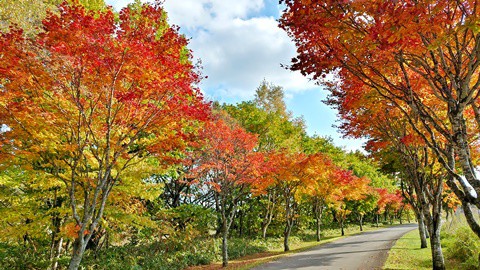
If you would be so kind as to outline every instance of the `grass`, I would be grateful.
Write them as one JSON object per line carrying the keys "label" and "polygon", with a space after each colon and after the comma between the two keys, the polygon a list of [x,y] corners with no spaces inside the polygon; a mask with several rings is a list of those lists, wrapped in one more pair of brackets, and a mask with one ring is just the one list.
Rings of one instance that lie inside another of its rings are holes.
{"label": "grass", "polygon": [[427,270],[432,268],[431,251],[429,247],[422,249],[420,247],[420,239],[419,235],[418,230],[414,230],[409,232],[399,239],[394,246],[390,251],[386,262],[384,266],[384,270],[395,270],[406,269]]}
{"label": "grass", "polygon": [[[480,240],[472,231],[468,226],[463,216],[458,216],[442,225],[441,237],[442,249],[444,256],[446,269],[466,270],[473,269],[478,269],[479,261]],[[424,249],[420,249],[420,239],[418,230],[413,230],[399,239],[391,250],[384,266],[384,270],[415,269],[421,270],[424,269],[431,269],[432,265],[430,243],[428,243],[429,247]]]}

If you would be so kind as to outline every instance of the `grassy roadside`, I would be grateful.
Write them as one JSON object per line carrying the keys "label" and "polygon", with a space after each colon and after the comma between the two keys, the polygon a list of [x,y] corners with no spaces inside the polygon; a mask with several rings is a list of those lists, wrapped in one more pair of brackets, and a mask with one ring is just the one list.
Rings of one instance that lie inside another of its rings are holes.
{"label": "grassy roadside", "polygon": [[427,270],[431,269],[431,252],[429,247],[422,249],[420,247],[420,239],[419,235],[418,230],[415,229],[407,233],[397,241],[390,251],[386,262],[383,269],[386,270],[414,269],[421,270]]}
{"label": "grassy roadside", "polygon": [[[464,217],[460,216],[452,220],[447,221],[443,224],[441,236],[442,249],[444,256],[446,269],[470,270],[479,268],[479,260],[480,240],[467,225]],[[428,242],[428,248],[420,249],[420,239],[418,230],[413,230],[405,235],[397,241],[390,251],[386,262],[383,269],[388,270],[413,269],[423,270],[431,269],[432,264],[430,245]]]}
{"label": "grassy roadside", "polygon": [[[322,240],[318,242],[314,240],[296,242],[290,244],[291,251],[287,252],[283,252],[283,247],[279,247],[273,248],[265,252],[262,252],[246,256],[233,260],[229,261],[229,265],[226,269],[221,267],[221,262],[216,262],[209,265],[197,266],[186,268],[189,270],[202,270],[225,269],[245,270],[270,261],[309,249],[316,246],[324,244],[349,236],[361,233],[361,232],[357,226],[353,226],[345,229],[345,236],[340,236],[340,230],[330,230],[322,232]],[[392,226],[390,225],[384,225],[380,224],[378,228],[372,225],[364,225],[363,232],[375,230]]]}

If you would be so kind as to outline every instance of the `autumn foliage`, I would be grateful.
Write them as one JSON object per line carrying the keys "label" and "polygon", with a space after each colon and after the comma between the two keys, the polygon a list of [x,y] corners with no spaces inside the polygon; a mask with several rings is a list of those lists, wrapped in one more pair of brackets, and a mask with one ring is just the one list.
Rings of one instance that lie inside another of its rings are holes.
{"label": "autumn foliage", "polygon": [[[88,3],[96,7],[94,12],[76,1],[66,1],[48,13],[41,24],[35,19],[25,32],[14,24],[0,34],[0,213],[0,249],[13,247],[27,251],[25,257],[43,252],[39,264],[25,268],[78,269],[82,260],[90,262],[109,257],[100,251],[112,250],[123,263],[131,259],[129,251],[141,247],[155,255],[139,255],[121,267],[161,268],[163,262],[170,261],[167,268],[187,266],[185,260],[198,259],[194,264],[205,263],[204,252],[217,252],[216,237],[221,235],[223,266],[229,263],[229,237],[251,238],[283,235],[284,250],[289,250],[289,237],[301,230],[316,228],[317,240],[322,236],[321,226],[332,228],[363,220],[364,216],[372,220],[377,211],[396,210],[398,197],[376,196],[375,189],[386,179],[362,153],[346,153],[327,139],[308,135],[302,118],[295,118],[287,109],[282,88],[262,81],[253,101],[232,105],[212,105],[205,101],[198,87],[201,77],[192,59],[187,40],[176,27],[170,26],[160,1],[150,4],[135,3],[117,13],[97,1]],[[352,120],[357,120],[350,131],[360,133],[365,116],[351,114]],[[345,103],[352,110],[367,97],[351,95]],[[422,141],[416,137],[404,136],[405,145]],[[359,91],[360,81],[351,82],[351,92]],[[444,203],[454,208],[455,201],[447,196]],[[179,253],[177,262],[167,256]],[[357,167],[371,169],[370,175]]]}
{"label": "autumn foliage", "polygon": [[139,10],[123,9],[119,15],[119,23],[115,22],[113,11],[95,12],[85,10],[82,6],[63,3],[59,8],[59,15],[50,13],[43,23],[44,32],[32,38],[23,38],[21,30],[12,29],[8,34],[2,33],[0,40],[0,118],[11,130],[2,134],[7,144],[2,145],[2,155],[10,155],[29,161],[27,169],[36,169],[52,175],[60,181],[64,194],[68,194],[73,218],[78,228],[71,267],[77,268],[86,245],[102,218],[108,195],[119,181],[126,181],[125,170],[150,158],[156,158],[161,162],[173,150],[179,151],[188,145],[189,137],[195,122],[206,118],[208,106],[202,101],[202,97],[194,86],[200,77],[194,72],[186,39],[177,33],[176,29],[167,26],[164,10],[157,6],[145,5]]}

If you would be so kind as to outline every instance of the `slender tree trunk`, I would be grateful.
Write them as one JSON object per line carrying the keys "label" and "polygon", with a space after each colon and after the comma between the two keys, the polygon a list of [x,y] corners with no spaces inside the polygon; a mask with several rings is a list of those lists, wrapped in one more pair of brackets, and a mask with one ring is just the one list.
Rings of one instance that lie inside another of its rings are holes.
{"label": "slender tree trunk", "polygon": [[363,231],[363,214],[359,214],[359,219],[360,231]]}
{"label": "slender tree trunk", "polygon": [[421,213],[417,213],[416,216],[417,216],[419,232],[421,243],[421,248],[427,248],[427,236],[424,221],[423,215]]}
{"label": "slender tree trunk", "polygon": [[244,211],[242,210],[238,211],[240,212],[239,229],[239,236],[242,237],[243,235],[243,231],[244,215]]}
{"label": "slender tree trunk", "polygon": [[56,270],[58,266],[58,260],[60,256],[62,251],[63,239],[64,238],[60,238],[56,246],[55,253],[52,259],[52,264],[51,268],[52,270]]}
{"label": "slender tree trunk", "polygon": [[275,191],[270,191],[273,193],[269,193],[268,196],[268,203],[266,208],[266,212],[261,224],[262,228],[262,237],[265,238],[266,238],[267,230],[272,220],[273,216],[273,211],[275,208],[276,200],[276,196]]}
{"label": "slender tree trunk", "polygon": [[379,225],[379,215],[377,212],[376,217],[376,226],[378,229]]}
{"label": "slender tree trunk", "polygon": [[86,241],[84,241],[83,237],[80,236],[74,241],[73,246],[73,252],[68,269],[69,270],[77,270],[79,267],[87,244]]}
{"label": "slender tree trunk", "polygon": [[267,216],[263,219],[262,224],[262,237],[265,238],[266,238],[267,230],[272,220],[273,216],[273,211],[268,210],[270,211],[267,212]]}
{"label": "slender tree trunk", "polygon": [[227,222],[224,220],[222,227],[222,232],[223,230],[222,237],[222,266],[225,267],[228,265],[228,244],[227,239],[228,237]]}
{"label": "slender tree trunk", "polygon": [[296,210],[296,206],[293,195],[291,194],[294,194],[290,189],[289,191],[284,193],[285,199],[285,217],[286,219],[284,231],[284,250],[285,252],[290,250],[289,245],[289,238],[294,222],[294,215]]}
{"label": "slender tree trunk", "polygon": [[343,217],[340,221],[341,231],[341,235],[344,236],[345,235],[344,230],[344,222]]}
{"label": "slender tree trunk", "polygon": [[438,228],[435,228],[430,234],[430,238],[432,257],[433,266],[433,270],[445,270],[445,265],[440,239],[440,229],[441,225],[439,226],[434,226]]}
{"label": "slender tree trunk", "polygon": [[266,236],[268,225],[264,226],[262,226],[262,238],[266,238]]}
{"label": "slender tree trunk", "polygon": [[289,238],[292,226],[293,226],[293,222],[290,211],[291,211],[289,203],[289,201],[287,198],[286,203],[287,201],[286,208],[286,219],[284,231],[284,250],[285,252],[290,250],[289,245]]}
{"label": "slender tree trunk", "polygon": [[316,238],[318,242],[321,241],[321,219],[323,215],[323,203],[316,201],[314,207],[315,216],[316,224]]}
{"label": "slender tree trunk", "polygon": [[316,238],[317,242],[320,242],[321,240],[321,223],[320,218],[317,217],[316,220]]}
{"label": "slender tree trunk", "polygon": [[440,235],[442,223],[441,220],[442,204],[442,200],[441,196],[443,189],[441,188],[443,183],[442,181],[437,182],[438,186],[439,186],[433,200],[431,204],[427,204],[424,195],[419,197],[422,202],[424,223],[427,225],[428,231],[430,238],[431,251],[432,259],[432,264],[433,270],[445,270],[445,264],[442,250],[441,246]]}
{"label": "slender tree trunk", "polygon": [[287,224],[284,231],[284,251],[286,252],[290,250],[289,243],[289,238],[291,231],[292,225],[288,224],[289,223],[287,220]]}

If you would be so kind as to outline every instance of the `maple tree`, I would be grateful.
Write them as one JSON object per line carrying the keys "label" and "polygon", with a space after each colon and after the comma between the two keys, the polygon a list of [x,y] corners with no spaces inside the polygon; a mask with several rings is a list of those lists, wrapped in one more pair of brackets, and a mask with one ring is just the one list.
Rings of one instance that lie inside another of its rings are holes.
{"label": "maple tree", "polygon": [[340,224],[341,230],[341,235],[344,236],[344,224],[348,215],[352,212],[352,209],[349,209],[348,204],[350,202],[365,199],[367,191],[368,185],[371,181],[369,179],[364,177],[360,178],[356,176],[351,171],[340,169],[335,170],[335,176],[338,180],[336,187],[333,192],[333,197],[334,199],[332,203],[333,208],[335,211],[335,216]]}
{"label": "maple tree", "polygon": [[306,155],[299,153],[289,153],[285,150],[281,150],[272,154],[274,158],[271,158],[273,164],[271,165],[273,169],[270,172],[272,184],[271,184],[279,193],[283,202],[284,228],[283,232],[284,240],[284,251],[290,251],[289,239],[292,229],[298,216],[298,205],[299,203],[298,198],[301,186],[305,183],[306,177],[305,170],[307,159]]}
{"label": "maple tree", "polygon": [[[361,232],[363,229],[363,224],[365,215],[373,211],[377,204],[378,199],[376,195],[375,190],[368,184],[369,180],[364,177],[360,179],[362,181],[360,190],[363,190],[363,198],[355,200],[347,201],[347,207],[352,210],[353,215],[357,217],[358,224]],[[399,215],[400,221],[401,224],[401,215]]]}
{"label": "maple tree", "polygon": [[[407,125],[405,117],[394,107],[384,103],[378,104],[375,98],[375,93],[370,93],[369,96],[362,96],[349,100],[339,97],[331,102],[339,106],[344,123],[342,126],[346,133],[357,137],[364,136],[371,138],[366,146],[373,154],[379,157],[388,153],[388,158],[396,160],[396,168],[392,169],[401,173],[403,195],[413,207],[417,217],[422,249],[427,247],[426,238],[425,223],[430,233],[430,240],[432,244],[432,258],[439,264],[435,267],[442,267],[444,261],[441,249],[439,232],[441,227],[441,205],[442,201],[444,176],[435,161],[435,153],[428,149],[423,140]],[[379,212],[384,211],[387,216],[390,206],[403,208],[397,194],[391,194],[384,189],[380,189]]]}
{"label": "maple tree", "polygon": [[206,143],[198,158],[198,166],[194,171],[195,175],[201,176],[202,182],[214,193],[215,207],[219,213],[222,236],[222,263],[225,268],[228,264],[228,235],[240,201],[255,187],[256,183],[262,179],[263,172],[266,168],[264,166],[264,158],[263,154],[253,151],[257,144],[257,140],[256,136],[247,132],[226,115],[219,113],[213,121],[207,122],[202,130],[201,136],[205,138]]}
{"label": "maple tree", "polygon": [[70,208],[69,217],[75,225],[73,251],[69,269],[77,269],[86,247],[102,220],[109,195],[115,192],[115,186],[127,181],[134,181],[142,186],[142,173],[131,178],[130,174],[144,162],[157,162],[159,170],[172,150],[180,150],[187,145],[197,121],[206,119],[208,108],[194,85],[200,77],[193,70],[186,39],[177,33],[175,28],[168,27],[165,14],[159,5],[144,5],[138,9],[125,8],[120,12],[118,24],[111,9],[103,11],[88,11],[80,5],[63,3],[59,6],[58,15],[49,13],[43,23],[44,32],[34,37],[23,37],[21,30],[12,29],[7,33],[2,33],[0,39],[0,118],[11,129],[3,134],[2,154],[30,161],[30,168],[52,175],[61,185],[61,193],[67,196]]}
{"label": "maple tree", "polygon": [[[475,174],[475,156],[477,141],[475,135],[480,127],[479,106],[480,83],[478,55],[479,45],[478,32],[479,5],[478,1],[371,1],[366,4],[362,1],[324,1],[320,3],[304,0],[284,0],[287,7],[280,24],[295,41],[298,54],[293,60],[292,69],[320,78],[329,72],[336,72],[341,83],[332,87],[333,95],[344,96],[349,99],[375,92],[378,100],[396,107],[403,115],[414,131],[435,154],[442,165],[454,179],[446,183],[462,202],[467,220],[473,231],[480,237],[480,227],[471,214],[470,205],[480,206],[480,181]],[[462,174],[467,179],[462,181]]]}
{"label": "maple tree", "polygon": [[306,184],[301,186],[301,194],[303,194],[312,205],[316,226],[316,235],[317,241],[321,241],[321,229],[322,219],[325,208],[334,201],[333,191],[337,188],[338,180],[335,176],[335,171],[336,167],[330,159],[325,154],[319,153],[308,155],[308,159],[305,165],[305,180]]}

